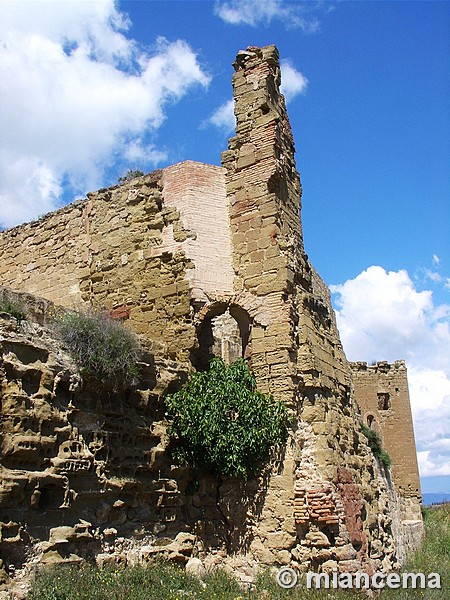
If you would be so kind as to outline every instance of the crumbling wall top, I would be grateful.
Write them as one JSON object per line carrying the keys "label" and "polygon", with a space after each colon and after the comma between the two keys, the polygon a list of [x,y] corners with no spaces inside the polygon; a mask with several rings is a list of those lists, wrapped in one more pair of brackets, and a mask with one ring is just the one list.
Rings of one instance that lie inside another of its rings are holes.
{"label": "crumbling wall top", "polygon": [[366,362],[362,361],[349,362],[350,366],[353,371],[364,371],[381,372],[385,373],[391,371],[403,371],[407,369],[406,364],[404,360],[397,360],[391,364],[387,361],[378,361],[375,363],[370,365]]}

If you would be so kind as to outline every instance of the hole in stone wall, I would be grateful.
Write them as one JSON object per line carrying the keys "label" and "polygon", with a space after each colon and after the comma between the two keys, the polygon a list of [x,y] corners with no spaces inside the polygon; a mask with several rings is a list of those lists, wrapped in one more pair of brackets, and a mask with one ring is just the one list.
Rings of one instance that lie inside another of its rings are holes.
{"label": "hole in stone wall", "polygon": [[379,410],[388,410],[391,406],[390,397],[390,393],[386,393],[382,392],[384,393],[377,393],[377,397],[378,407]]}
{"label": "hole in stone wall", "polygon": [[200,324],[197,331],[199,347],[192,357],[192,361],[196,369],[202,371],[207,370],[211,359],[215,357],[221,357],[227,365],[245,356],[250,336],[251,323],[249,315],[241,308],[236,305],[227,306],[223,304],[213,307]]}
{"label": "hole in stone wall", "polygon": [[29,370],[23,375],[22,380],[22,387],[28,396],[31,396],[38,392],[40,385],[41,375],[41,371],[31,371]]}
{"label": "hole in stone wall", "polygon": [[4,352],[10,352],[14,353],[22,364],[30,364],[39,361],[43,363],[47,361],[49,353],[46,349],[32,346],[24,343],[9,341],[4,341],[3,346]]}
{"label": "hole in stone wall", "polygon": [[40,494],[38,502],[38,509],[44,511],[50,509],[57,509],[63,504],[64,500],[64,489],[53,484],[50,484],[43,487],[39,490]]}
{"label": "hole in stone wall", "polygon": [[331,545],[334,546],[336,541],[336,530],[333,530],[332,526],[328,525],[321,529],[321,530],[327,537],[329,540]]}

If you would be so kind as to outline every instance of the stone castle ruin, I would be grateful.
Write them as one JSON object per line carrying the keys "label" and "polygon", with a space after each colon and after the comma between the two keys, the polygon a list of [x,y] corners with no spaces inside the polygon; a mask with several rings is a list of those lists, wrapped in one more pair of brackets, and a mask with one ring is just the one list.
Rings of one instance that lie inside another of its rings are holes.
{"label": "stone castle ruin", "polygon": [[[21,298],[33,318],[21,323],[5,314],[0,315],[1,464],[0,469],[0,546],[3,582],[26,563],[76,562],[95,558],[98,564],[136,562],[160,554],[181,562],[202,561],[203,565],[230,564],[243,578],[251,576],[257,565],[289,565],[313,571],[387,571],[399,566],[409,551],[420,543],[423,529],[420,508],[421,498],[405,363],[348,363],[340,341],[328,289],[310,263],[304,249],[300,215],[301,185],[294,158],[294,144],[280,85],[279,57],[275,46],[240,51],[234,64],[233,85],[237,126],[219,167],[187,161],[96,192],[43,218],[0,233],[0,280],[2,298]],[[293,417],[286,446],[258,478],[247,481],[201,475],[198,490],[190,491],[190,471],[171,462],[163,399],[166,393],[179,388],[193,369],[204,369],[213,355],[230,362],[242,356],[249,360],[260,390],[283,401]],[[139,335],[144,349],[141,366],[143,375],[137,387],[113,395],[82,382],[76,366],[53,337],[48,326],[56,305],[71,308],[104,307]],[[393,461],[389,470],[372,454],[360,425],[378,430]]]}

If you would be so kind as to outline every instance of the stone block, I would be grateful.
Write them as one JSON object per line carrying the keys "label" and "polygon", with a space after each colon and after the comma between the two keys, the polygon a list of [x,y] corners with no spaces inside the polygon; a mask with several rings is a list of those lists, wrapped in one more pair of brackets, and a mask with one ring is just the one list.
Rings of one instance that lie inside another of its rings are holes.
{"label": "stone block", "polygon": [[[305,406],[301,412],[301,419],[306,422],[310,423],[317,422],[325,422],[325,408],[322,406]],[[325,432],[328,433],[328,429],[325,429]]]}
{"label": "stone block", "polygon": [[306,534],[305,539],[307,545],[317,547],[328,547],[331,545],[329,540],[327,536],[323,532],[319,531],[311,531]]}

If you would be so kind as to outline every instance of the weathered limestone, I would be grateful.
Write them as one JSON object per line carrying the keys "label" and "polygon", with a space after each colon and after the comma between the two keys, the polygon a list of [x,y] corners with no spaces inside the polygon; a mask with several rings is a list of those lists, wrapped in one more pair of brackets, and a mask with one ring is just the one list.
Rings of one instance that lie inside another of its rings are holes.
{"label": "weathered limestone", "polygon": [[[45,562],[96,560],[98,564],[131,563],[161,553],[201,574],[203,566],[233,561],[249,577],[257,564],[296,566],[303,570],[388,570],[396,566],[421,537],[417,464],[410,461],[414,448],[412,426],[405,430],[409,443],[404,462],[397,447],[388,443],[390,422],[395,429],[408,405],[406,373],[391,366],[385,370],[349,365],[342,348],[328,290],[305,255],[300,218],[301,185],[294,158],[294,143],[280,86],[279,54],[274,46],[247,49],[237,55],[233,80],[237,126],[219,168],[188,161],[97,192],[34,223],[23,225],[0,234],[0,279],[6,287],[44,297],[42,301],[26,295],[32,325],[1,317],[2,464],[0,501],[3,509],[0,549],[8,566],[20,566],[28,549]],[[227,362],[244,355],[255,372],[259,389],[285,402],[291,417],[289,440],[257,479],[246,482],[202,476],[197,489],[193,489],[192,473],[172,463],[162,397],[182,384],[193,368],[204,369],[213,355],[221,355]],[[143,348],[141,381],[137,387],[117,396],[89,388],[49,330],[53,304],[74,308],[91,305],[105,308],[139,334]],[[374,457],[362,432],[358,403],[374,394],[389,394],[398,386],[400,400],[378,419],[394,462],[392,477]],[[405,479],[408,464],[412,465],[412,480]]]}

